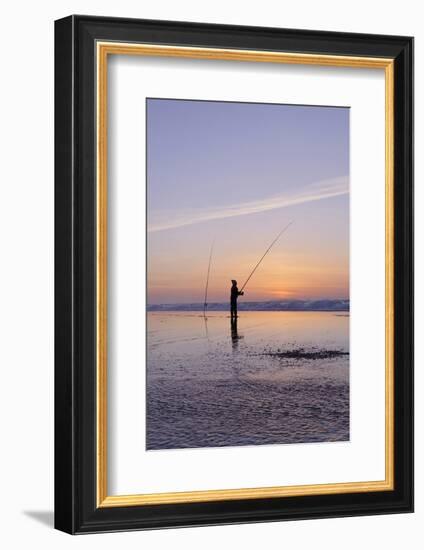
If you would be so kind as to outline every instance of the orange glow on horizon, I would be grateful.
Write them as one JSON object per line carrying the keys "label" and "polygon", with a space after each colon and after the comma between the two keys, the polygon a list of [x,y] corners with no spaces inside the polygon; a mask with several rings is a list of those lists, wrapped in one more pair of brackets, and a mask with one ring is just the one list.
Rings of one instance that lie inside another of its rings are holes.
{"label": "orange glow on horizon", "polygon": [[[274,258],[258,268],[247,285],[243,299],[247,301],[265,301],[291,299],[347,299],[349,295],[349,271],[347,262],[342,266],[335,266],[332,262],[320,263],[314,262],[312,258],[301,260],[285,257],[283,262],[278,258]],[[204,265],[193,264],[191,272],[179,264],[162,271],[155,262],[149,269],[149,303],[203,302],[204,297],[206,277]],[[251,258],[238,258],[239,274],[235,273],[234,266],[227,262],[222,262],[211,271],[208,293],[208,302],[224,302],[228,300],[232,278],[236,278],[240,289],[252,268]]]}

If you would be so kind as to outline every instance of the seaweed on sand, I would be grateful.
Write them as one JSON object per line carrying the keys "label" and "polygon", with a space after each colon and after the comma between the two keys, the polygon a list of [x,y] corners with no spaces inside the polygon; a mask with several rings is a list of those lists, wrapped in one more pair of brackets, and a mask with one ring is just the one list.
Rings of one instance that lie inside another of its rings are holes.
{"label": "seaweed on sand", "polygon": [[299,348],[297,349],[287,350],[283,351],[279,349],[276,351],[272,351],[264,350],[262,355],[284,359],[313,360],[317,360],[337,358],[337,357],[349,355],[349,352],[344,351],[340,350],[321,349],[317,350],[306,350],[303,348]]}

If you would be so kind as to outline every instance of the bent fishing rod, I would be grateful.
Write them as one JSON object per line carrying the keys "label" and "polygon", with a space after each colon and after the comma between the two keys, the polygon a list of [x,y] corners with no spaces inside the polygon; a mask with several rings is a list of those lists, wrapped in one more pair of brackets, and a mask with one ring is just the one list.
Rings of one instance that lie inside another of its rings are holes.
{"label": "bent fishing rod", "polygon": [[265,257],[274,245],[293,222],[293,220],[287,224],[271,243],[252,271],[240,290],[241,293],[245,287]]}

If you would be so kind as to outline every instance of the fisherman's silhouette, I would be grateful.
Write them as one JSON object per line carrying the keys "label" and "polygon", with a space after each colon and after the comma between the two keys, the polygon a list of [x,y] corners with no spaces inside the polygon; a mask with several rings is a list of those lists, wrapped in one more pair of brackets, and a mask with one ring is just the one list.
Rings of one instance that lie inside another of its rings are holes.
{"label": "fisherman's silhouette", "polygon": [[245,292],[240,292],[238,289],[236,280],[232,280],[231,293],[230,299],[231,309],[231,319],[232,321],[237,319],[238,315],[237,314],[237,302],[238,296],[243,296]]}

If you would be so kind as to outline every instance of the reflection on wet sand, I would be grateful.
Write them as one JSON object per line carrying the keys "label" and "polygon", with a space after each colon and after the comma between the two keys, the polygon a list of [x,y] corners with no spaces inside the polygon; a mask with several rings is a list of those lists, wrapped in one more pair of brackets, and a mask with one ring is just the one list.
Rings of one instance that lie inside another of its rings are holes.
{"label": "reflection on wet sand", "polygon": [[243,338],[243,335],[239,335],[238,330],[237,318],[231,318],[231,334],[232,348],[233,352],[237,352],[238,348],[239,340]]}
{"label": "reflection on wet sand", "polygon": [[349,437],[349,317],[319,312],[244,312],[232,323],[227,312],[209,312],[207,318],[199,315],[172,312],[148,313],[147,418],[147,449],[161,449],[239,445],[347,441]]}

